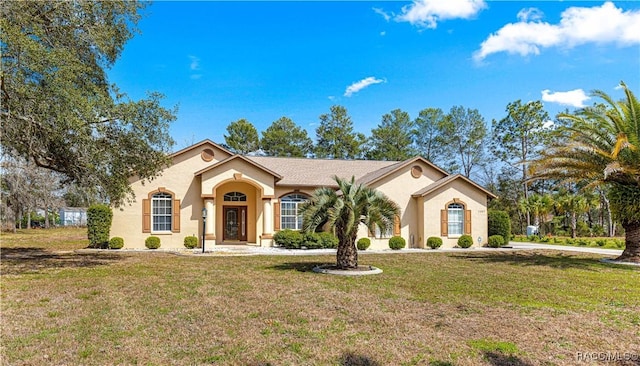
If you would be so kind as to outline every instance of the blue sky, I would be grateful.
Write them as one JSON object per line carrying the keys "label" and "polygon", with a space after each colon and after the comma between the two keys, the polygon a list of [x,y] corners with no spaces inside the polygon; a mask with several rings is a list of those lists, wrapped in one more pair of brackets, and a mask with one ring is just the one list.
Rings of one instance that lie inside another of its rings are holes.
{"label": "blue sky", "polygon": [[588,97],[591,90],[600,89],[617,98],[623,97],[616,87],[622,79],[636,94],[640,94],[640,2],[588,2],[446,0],[410,2],[267,2],[154,2],[144,10],[145,16],[139,23],[140,33],[127,43],[121,57],[108,72],[110,80],[133,99],[142,98],[148,90],[165,94],[165,107],[179,106],[178,119],[170,128],[178,149],[206,138],[223,143],[226,125],[241,118],[249,119],[260,132],[283,115],[289,117],[314,137],[319,115],[329,112],[330,105],[338,104],[346,107],[357,130],[367,135],[380,123],[382,115],[398,108],[408,112],[414,119],[423,108],[437,107],[446,112],[455,105],[478,109],[487,122],[504,117],[506,104],[516,100],[542,100],[550,115],[596,102]]}

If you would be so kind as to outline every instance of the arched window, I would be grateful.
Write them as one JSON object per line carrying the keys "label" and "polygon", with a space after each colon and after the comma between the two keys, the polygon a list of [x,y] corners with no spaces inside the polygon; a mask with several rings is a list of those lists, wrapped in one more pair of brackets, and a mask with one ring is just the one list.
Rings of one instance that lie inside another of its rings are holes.
{"label": "arched window", "polygon": [[299,194],[290,194],[280,199],[280,228],[283,229],[302,230],[302,215],[298,212],[299,205],[309,200],[306,195]]}
{"label": "arched window", "polygon": [[247,198],[246,194],[239,192],[230,192],[226,194],[225,193],[223,200],[226,202],[246,202]]}
{"label": "arched window", "polygon": [[162,186],[156,190],[149,192],[147,198],[142,200],[142,232],[147,233],[160,232],[164,233],[169,232],[180,233],[180,199],[176,199],[176,195]]}
{"label": "arched window", "polygon": [[163,192],[152,195],[151,204],[151,215],[152,231],[172,231],[172,222],[173,214],[172,209],[173,203],[173,199],[171,195]]}
{"label": "arched window", "polygon": [[448,227],[448,235],[462,235],[464,226],[464,206],[458,203],[453,203],[448,205],[447,209],[448,213],[447,215]]}

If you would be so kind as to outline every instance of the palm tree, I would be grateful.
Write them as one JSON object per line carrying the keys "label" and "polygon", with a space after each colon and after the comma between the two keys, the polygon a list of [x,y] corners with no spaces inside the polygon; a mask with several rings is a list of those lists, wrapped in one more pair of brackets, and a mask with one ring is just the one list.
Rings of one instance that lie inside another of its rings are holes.
{"label": "palm tree", "polygon": [[576,238],[578,216],[586,213],[589,209],[589,202],[584,196],[565,191],[558,194],[556,201],[556,207],[560,213],[568,214],[570,219],[571,237]]}
{"label": "palm tree", "polygon": [[558,138],[533,165],[536,178],[559,178],[567,181],[585,183],[587,188],[603,185],[608,186],[612,212],[625,230],[626,236],[625,240],[626,248],[618,260],[640,262],[640,102],[622,81],[621,86],[626,98],[617,102],[602,91],[594,91],[593,95],[603,100],[605,104],[584,108],[572,114],[559,114],[559,119],[567,124],[558,127]]}
{"label": "palm tree", "polygon": [[357,250],[355,242],[360,224],[365,224],[372,233],[377,225],[383,233],[392,229],[396,218],[399,214],[399,209],[397,205],[383,194],[373,189],[360,184],[356,184],[353,176],[350,181],[334,177],[338,187],[338,191],[330,188],[320,188],[316,190],[308,202],[302,205],[301,210],[303,217],[303,229],[308,232],[313,232],[320,227],[327,225],[329,229],[335,233],[339,240],[337,251],[337,267],[341,269],[358,268]]}

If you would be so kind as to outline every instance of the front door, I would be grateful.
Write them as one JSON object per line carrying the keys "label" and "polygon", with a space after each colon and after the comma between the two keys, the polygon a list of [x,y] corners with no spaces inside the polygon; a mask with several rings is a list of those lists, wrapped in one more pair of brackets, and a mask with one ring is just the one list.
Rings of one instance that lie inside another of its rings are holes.
{"label": "front door", "polygon": [[224,206],[224,235],[223,240],[234,241],[246,241],[247,239],[246,221],[247,215],[247,206]]}

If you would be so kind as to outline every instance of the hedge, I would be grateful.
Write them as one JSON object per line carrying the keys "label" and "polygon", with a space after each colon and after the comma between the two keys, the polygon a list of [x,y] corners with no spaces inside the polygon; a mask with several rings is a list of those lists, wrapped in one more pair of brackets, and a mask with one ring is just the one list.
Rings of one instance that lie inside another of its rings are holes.
{"label": "hedge", "polygon": [[88,238],[90,243],[89,246],[93,248],[107,248],[109,243],[109,233],[112,221],[112,210],[107,205],[101,204],[90,205],[87,211],[87,224]]}
{"label": "hedge", "polygon": [[511,238],[511,227],[510,218],[508,213],[504,211],[494,210],[488,210],[488,236],[501,235],[505,241],[505,244],[509,242]]}

